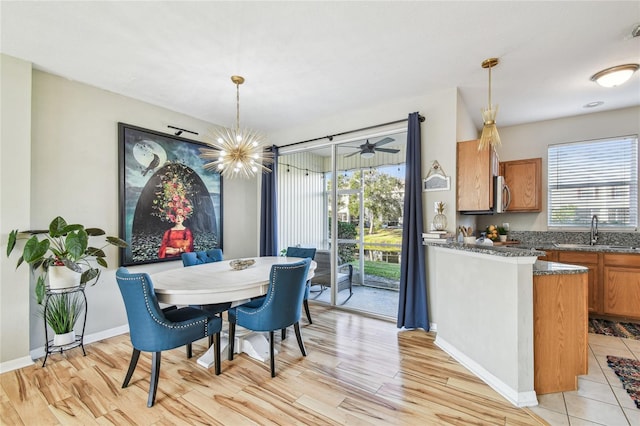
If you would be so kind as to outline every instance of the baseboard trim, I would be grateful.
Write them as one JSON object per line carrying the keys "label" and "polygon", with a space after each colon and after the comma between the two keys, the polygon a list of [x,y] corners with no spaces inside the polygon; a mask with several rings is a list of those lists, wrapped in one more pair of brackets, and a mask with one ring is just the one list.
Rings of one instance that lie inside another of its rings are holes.
{"label": "baseboard trim", "polygon": [[438,336],[436,336],[435,344],[478,377],[514,405],[518,407],[525,407],[538,405],[537,397],[535,391],[531,391],[519,392],[506,384],[469,357],[468,357],[446,341]]}
{"label": "baseboard trim", "polygon": [[19,358],[0,363],[0,373],[4,373],[33,365],[35,363],[30,356],[26,356]]}
{"label": "baseboard trim", "polygon": [[[30,355],[1,363],[0,364],[0,373],[3,373],[33,365],[36,360],[45,356],[45,347],[41,346],[30,351]],[[127,333],[129,332],[129,324],[91,334],[85,335],[83,344],[85,345],[112,337]]]}

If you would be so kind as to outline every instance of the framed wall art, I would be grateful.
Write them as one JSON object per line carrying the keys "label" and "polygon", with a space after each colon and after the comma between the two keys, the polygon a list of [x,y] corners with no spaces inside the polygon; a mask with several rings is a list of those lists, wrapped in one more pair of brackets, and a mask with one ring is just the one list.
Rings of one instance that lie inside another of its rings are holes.
{"label": "framed wall art", "polygon": [[121,249],[120,264],[124,266],[175,260],[179,260],[183,252],[222,248],[222,177],[218,172],[203,169],[205,161],[200,158],[200,147],[211,147],[203,143],[118,122],[119,156],[120,224],[120,237],[128,243],[128,248]]}
{"label": "framed wall art", "polygon": [[445,174],[442,168],[439,164],[438,161],[434,161],[431,168],[428,173],[426,178],[423,179],[423,192],[434,191],[439,191],[450,190],[450,177]]}

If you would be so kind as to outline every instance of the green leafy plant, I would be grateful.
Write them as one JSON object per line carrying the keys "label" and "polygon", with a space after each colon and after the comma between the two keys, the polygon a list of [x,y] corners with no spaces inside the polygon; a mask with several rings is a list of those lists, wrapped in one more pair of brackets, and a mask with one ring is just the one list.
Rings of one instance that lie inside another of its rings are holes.
{"label": "green leafy plant", "polygon": [[[48,230],[36,230],[24,231],[14,230],[10,232],[7,244],[7,257],[11,254],[18,240],[23,239],[27,240],[23,247],[22,254],[18,260],[16,269],[23,263],[29,264],[34,272],[40,270],[35,289],[37,301],[41,305],[45,291],[45,280],[50,266],[63,266],[82,274],[80,283],[84,285],[97,282],[100,275],[100,269],[89,262],[94,260],[97,266],[108,267],[104,248],[111,245],[121,248],[127,247],[127,243],[120,238],[107,236],[105,244],[99,248],[89,246],[89,237],[105,235],[105,231],[98,228],[87,228],[79,224],[68,224],[62,217],[58,216],[50,224]],[[40,239],[41,234],[44,238]]]}
{"label": "green leafy plant", "polygon": [[52,295],[45,309],[43,309],[42,314],[47,323],[56,334],[64,334],[73,331],[75,324],[84,311],[85,306],[83,299],[78,292],[73,293],[64,293]]}

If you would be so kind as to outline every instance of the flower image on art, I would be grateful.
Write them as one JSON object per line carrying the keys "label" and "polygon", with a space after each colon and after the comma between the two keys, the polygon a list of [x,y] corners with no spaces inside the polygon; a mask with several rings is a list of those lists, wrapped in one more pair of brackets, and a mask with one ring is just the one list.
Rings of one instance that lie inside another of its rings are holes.
{"label": "flower image on art", "polygon": [[169,222],[175,222],[177,212],[179,211],[185,220],[192,215],[193,209],[188,197],[192,196],[193,189],[188,176],[182,177],[174,168],[169,167],[165,173],[161,176],[161,181],[156,192],[156,197],[153,202],[154,215],[158,216],[161,220]]}
{"label": "flower image on art", "polygon": [[205,170],[199,154],[201,143],[119,123],[120,137],[121,238],[129,243],[129,247],[122,251],[121,265],[130,265],[180,259],[181,253],[222,247],[222,230],[221,201],[222,184],[220,174],[215,171]]}

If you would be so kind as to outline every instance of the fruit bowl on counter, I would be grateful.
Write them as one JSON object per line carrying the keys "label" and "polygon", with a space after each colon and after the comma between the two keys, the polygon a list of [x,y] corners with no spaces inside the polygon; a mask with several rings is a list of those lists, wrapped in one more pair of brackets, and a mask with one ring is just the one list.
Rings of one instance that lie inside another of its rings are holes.
{"label": "fruit bowl on counter", "polygon": [[486,228],[486,237],[495,242],[507,242],[507,232],[505,228],[500,226],[490,225]]}

